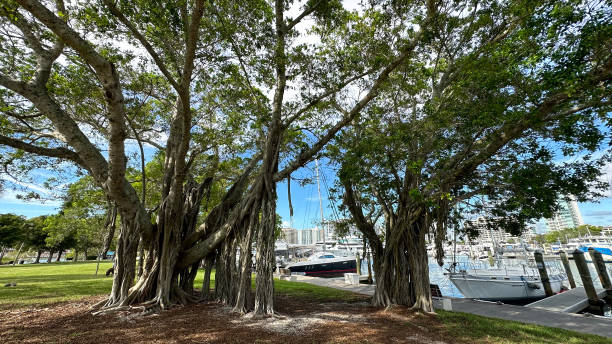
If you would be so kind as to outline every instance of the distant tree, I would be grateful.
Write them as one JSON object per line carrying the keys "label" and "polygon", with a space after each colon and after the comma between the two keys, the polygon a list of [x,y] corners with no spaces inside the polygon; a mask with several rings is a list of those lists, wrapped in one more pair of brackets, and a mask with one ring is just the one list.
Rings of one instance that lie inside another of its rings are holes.
{"label": "distant tree", "polygon": [[0,214],[0,264],[8,248],[14,247],[23,240],[23,227],[25,222],[24,217],[13,214]]}
{"label": "distant tree", "polygon": [[48,248],[46,240],[48,236],[48,233],[44,231],[46,215],[28,219],[25,223],[23,232],[24,236],[24,242],[28,249],[32,249],[37,251],[37,256],[34,263],[39,263],[43,251],[48,250]]}
{"label": "distant tree", "polygon": [[598,235],[602,232],[602,227],[598,226],[594,226],[586,224],[573,228],[567,228],[560,230],[550,231],[541,235],[538,235],[536,240],[541,243],[546,243],[550,244],[559,243],[566,244],[569,239],[577,238],[583,236],[590,235]]}

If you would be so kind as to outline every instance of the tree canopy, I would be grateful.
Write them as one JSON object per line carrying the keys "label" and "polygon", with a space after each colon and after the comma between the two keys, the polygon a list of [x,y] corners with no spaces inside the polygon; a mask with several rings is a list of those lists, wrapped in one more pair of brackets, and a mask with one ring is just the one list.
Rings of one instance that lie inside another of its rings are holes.
{"label": "tree canopy", "polygon": [[[49,217],[48,227],[69,228],[82,248],[94,241],[83,216],[112,230],[118,220],[117,267],[111,292],[103,306],[106,312],[139,302],[161,309],[196,300],[192,285],[200,263],[216,268],[215,297],[240,312],[273,313],[274,238],[277,225],[276,186],[319,155],[325,147],[338,138],[328,155],[338,163],[345,205],[379,257],[386,256],[377,267],[377,303],[400,302],[431,311],[423,236],[434,228],[440,241],[457,205],[493,214],[500,224],[516,232],[531,219],[554,211],[553,196],[566,192],[584,200],[595,195],[600,166],[608,156],[588,156],[609,142],[610,80],[612,76],[610,7],[588,1],[368,1],[350,8],[340,1],[166,1],[162,2],[111,0],[66,4],[62,1],[8,0],[0,8],[0,160],[6,173],[24,178],[36,174],[50,180],[48,172],[68,170],[74,176],[62,217]],[[256,246],[256,293],[250,300],[252,245]],[[371,231],[378,218],[384,218],[386,247]],[[49,243],[68,234],[50,230]],[[402,285],[398,290],[389,290],[385,285]],[[137,251],[142,259],[136,272]]]}

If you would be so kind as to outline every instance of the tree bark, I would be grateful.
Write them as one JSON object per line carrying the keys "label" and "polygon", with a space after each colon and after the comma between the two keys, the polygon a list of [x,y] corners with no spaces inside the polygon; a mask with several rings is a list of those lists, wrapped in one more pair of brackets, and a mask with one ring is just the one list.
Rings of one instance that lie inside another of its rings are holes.
{"label": "tree bark", "polygon": [[256,286],[254,312],[257,315],[270,315],[274,314],[274,285],[273,274],[275,261],[274,260],[274,233],[276,222],[276,192],[275,188],[268,188],[266,196],[263,202],[262,213],[262,218],[257,242],[256,275]]}
{"label": "tree bark", "polygon": [[138,234],[137,223],[135,219],[121,215],[121,227],[116,249],[115,260],[116,261],[112,287],[110,296],[106,306],[109,307],[126,305],[129,291],[134,282],[135,272],[135,261],[139,238]]}
{"label": "tree bark", "polygon": [[412,227],[408,232],[408,253],[409,257],[408,261],[410,269],[410,278],[415,298],[413,308],[429,313],[434,312],[429,279],[428,257],[427,257],[425,236],[428,230],[427,221],[423,215],[419,220],[414,223]]}
{"label": "tree bark", "polygon": [[252,249],[253,229],[258,227],[257,221],[258,213],[254,212],[251,217],[250,222],[247,227],[246,231],[241,238],[240,249],[240,261],[239,265],[237,289],[235,303],[233,311],[243,314],[247,313],[251,307],[251,285],[252,263]]}
{"label": "tree bark", "polygon": [[211,275],[212,269],[214,265],[214,256],[210,255],[212,256],[204,258],[204,277],[202,286],[201,297],[204,300],[209,300],[211,297],[210,289]]}
{"label": "tree bark", "polygon": [[[40,258],[42,254],[43,251],[42,250],[38,250],[37,252],[37,256],[35,260],[34,264],[38,264],[40,262]],[[1,262],[1,258],[0,256],[0,260]]]}

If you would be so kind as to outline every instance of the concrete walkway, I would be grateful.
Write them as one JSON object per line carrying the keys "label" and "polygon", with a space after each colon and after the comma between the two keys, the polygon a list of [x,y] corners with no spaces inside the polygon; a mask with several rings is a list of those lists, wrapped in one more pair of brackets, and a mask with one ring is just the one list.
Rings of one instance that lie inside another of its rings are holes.
{"label": "concrete walkway", "polygon": [[[542,309],[551,311],[575,313],[587,308],[589,304],[587,295],[584,287],[579,287],[551,296],[529,304],[525,305],[526,307]],[[606,289],[596,289],[599,299],[603,299],[606,294]]]}
{"label": "concrete walkway", "polygon": [[[557,312],[533,308],[490,302],[459,298],[451,298],[452,311],[474,314],[493,318],[518,321],[520,322],[570,330],[578,332],[603,336],[612,338],[612,318],[594,317],[595,316],[588,317],[578,314]],[[329,278],[331,279],[293,275],[294,280],[320,286],[333,288],[371,296],[374,294],[375,286],[363,284],[357,285],[351,285],[345,284],[343,278]],[[442,298],[435,298],[433,306],[437,309],[442,309]]]}

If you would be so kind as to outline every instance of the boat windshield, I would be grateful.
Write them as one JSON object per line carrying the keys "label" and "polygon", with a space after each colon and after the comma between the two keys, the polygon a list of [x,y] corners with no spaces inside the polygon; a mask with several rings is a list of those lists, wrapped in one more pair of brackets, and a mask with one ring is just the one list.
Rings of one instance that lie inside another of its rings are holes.
{"label": "boat windshield", "polygon": [[335,258],[334,255],[330,254],[324,254],[326,255],[322,255],[317,258],[321,259],[330,258]]}

